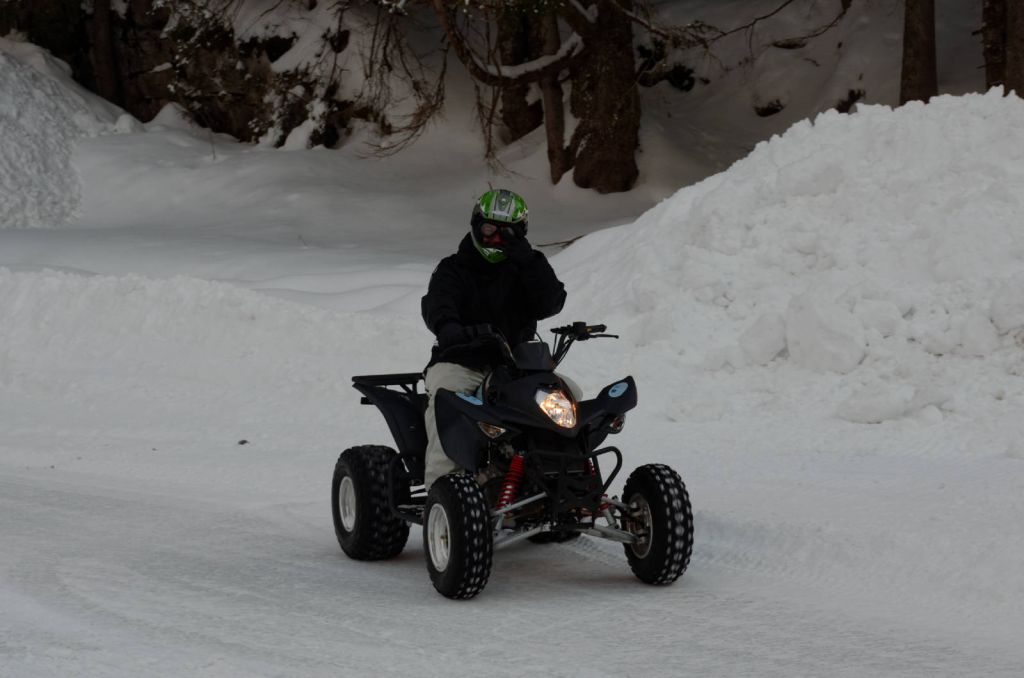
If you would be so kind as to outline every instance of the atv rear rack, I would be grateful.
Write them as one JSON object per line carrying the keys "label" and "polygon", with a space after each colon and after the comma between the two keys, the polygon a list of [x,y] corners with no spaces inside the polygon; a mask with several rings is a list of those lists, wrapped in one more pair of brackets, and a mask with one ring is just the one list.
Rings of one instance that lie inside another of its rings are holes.
{"label": "atv rear rack", "polygon": [[[352,380],[353,384],[373,387],[378,387],[399,386],[407,394],[418,394],[417,384],[424,379],[423,373],[399,373],[397,374],[373,375],[352,376]],[[361,399],[362,404],[371,404],[365,397]]]}

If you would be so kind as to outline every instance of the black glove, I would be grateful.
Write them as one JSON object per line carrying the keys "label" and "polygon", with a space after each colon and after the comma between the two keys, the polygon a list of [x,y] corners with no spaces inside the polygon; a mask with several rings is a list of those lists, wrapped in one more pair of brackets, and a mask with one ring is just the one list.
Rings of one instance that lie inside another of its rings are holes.
{"label": "black glove", "polygon": [[471,326],[466,328],[466,335],[472,339],[487,338],[497,334],[491,324],[484,323]]}
{"label": "black glove", "polygon": [[530,263],[533,258],[533,250],[530,244],[525,237],[511,239],[503,248],[504,253],[509,261],[517,265],[525,265]]}
{"label": "black glove", "polygon": [[458,323],[453,322],[449,322],[439,329],[437,333],[438,343],[441,348],[447,348],[457,345],[467,343],[470,339],[467,328]]}
{"label": "black glove", "polygon": [[470,326],[466,326],[453,322],[449,322],[440,329],[437,334],[438,344],[441,349],[447,349],[453,346],[469,344],[478,339],[494,336],[496,332],[490,324],[481,324]]}

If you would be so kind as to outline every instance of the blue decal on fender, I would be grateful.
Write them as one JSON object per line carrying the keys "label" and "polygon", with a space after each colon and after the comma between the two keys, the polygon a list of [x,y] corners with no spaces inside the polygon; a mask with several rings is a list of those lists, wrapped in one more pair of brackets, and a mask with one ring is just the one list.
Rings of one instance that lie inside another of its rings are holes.
{"label": "blue decal on fender", "polygon": [[617,398],[624,394],[627,390],[629,386],[627,382],[619,382],[609,388],[608,396],[612,398]]}
{"label": "blue decal on fender", "polygon": [[483,404],[482,400],[472,395],[465,393],[461,392],[457,392],[456,395],[465,401],[478,406],[484,405]]}

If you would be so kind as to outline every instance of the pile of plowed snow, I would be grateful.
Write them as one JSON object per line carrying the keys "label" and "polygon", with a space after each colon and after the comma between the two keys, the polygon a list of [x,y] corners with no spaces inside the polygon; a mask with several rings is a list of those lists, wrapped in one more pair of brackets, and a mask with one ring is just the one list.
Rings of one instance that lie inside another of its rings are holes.
{"label": "pile of plowed snow", "polygon": [[0,227],[28,227],[60,225],[68,221],[78,205],[80,190],[78,177],[71,165],[71,155],[76,138],[108,132],[118,119],[119,110],[85,91],[71,80],[69,67],[39,47],[5,38],[0,39],[0,140]]}
{"label": "pile of plowed snow", "polygon": [[[52,271],[0,272],[0,410],[3,414],[0,454],[8,464],[35,464],[41,458],[66,470],[155,478],[185,484],[199,482],[226,490],[239,485],[269,493],[307,491],[310,471],[346,444],[385,439],[384,421],[369,408],[361,407],[349,377],[362,372],[417,370],[429,357],[429,337],[419,318],[376,314],[343,314],[275,298],[229,284],[182,277],[158,280],[135,276],[90,276]],[[209,470],[197,479],[196,468]]]}
{"label": "pile of plowed snow", "polygon": [[[333,399],[348,386],[349,370],[356,365],[369,365],[378,355],[379,337],[411,335],[414,319],[368,314],[356,317],[277,299],[232,285],[182,277],[158,281],[137,276],[89,276],[51,271],[14,272],[0,268],[0,313],[6,319],[0,326],[0,387],[16,396],[58,395],[95,409],[109,406],[114,412],[127,401],[152,400],[161,406],[152,412],[155,420],[166,420],[170,411],[187,410],[197,420],[224,421],[215,405],[231,401],[241,419],[249,408],[254,422],[266,417],[282,402],[324,401],[325,410],[334,411]],[[406,360],[413,370],[425,362],[430,349],[423,337],[419,343],[404,342],[410,349],[392,348],[392,360]]]}
{"label": "pile of plowed snow", "polygon": [[995,356],[1004,348],[1018,354],[1017,333],[1024,325],[1024,121],[1024,101],[993,91],[985,95],[939,97],[927,105],[913,104],[894,110],[881,106],[861,107],[854,116],[828,112],[762,144],[727,171],[678,192],[631,225],[585,238],[557,260],[571,281],[577,315],[609,317],[603,310],[611,305],[638,344],[666,342],[690,362],[715,371],[784,362],[820,373],[848,374],[866,388],[841,406],[839,416],[866,423],[896,417],[938,402],[910,382],[935,369],[937,359]]}

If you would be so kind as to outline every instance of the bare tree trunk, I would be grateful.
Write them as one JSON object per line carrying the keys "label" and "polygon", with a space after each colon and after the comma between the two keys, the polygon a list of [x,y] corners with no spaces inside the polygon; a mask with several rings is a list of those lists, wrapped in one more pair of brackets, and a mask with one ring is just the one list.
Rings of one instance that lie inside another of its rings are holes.
{"label": "bare tree trunk", "polygon": [[[547,142],[547,149],[551,179],[553,184],[557,184],[565,173],[572,167],[571,158],[565,146],[565,129],[563,92],[557,73],[543,78],[539,84],[542,93],[543,111]],[[556,54],[561,44],[556,13],[547,12],[541,16],[541,32],[543,43],[543,55]]]}
{"label": "bare tree trunk", "polygon": [[119,73],[120,93],[123,100],[122,106],[142,121],[150,121],[168,102],[176,99],[173,91],[174,69],[153,70],[155,66],[174,62],[174,41],[162,32],[169,22],[170,10],[165,6],[153,8],[153,0],[131,0],[123,21],[114,21],[115,33],[120,33],[114,43],[114,54]]}
{"label": "bare tree trunk", "polygon": [[[618,0],[597,0],[598,13],[595,21],[585,38],[588,43],[588,56],[572,69],[573,81],[571,101],[572,112],[580,120],[571,143],[571,151],[574,155],[574,183],[583,188],[592,188],[601,193],[628,191],[635,185],[638,174],[635,156],[639,143],[640,106],[634,62],[632,20],[610,5]],[[620,0],[619,6],[628,11],[633,6],[629,0]]]}
{"label": "bare tree trunk", "polygon": [[982,31],[983,47],[986,75],[986,89],[1004,84],[1005,80],[1006,50],[1006,22],[1007,0],[984,0],[983,7],[983,26]]}
{"label": "bare tree trunk", "polygon": [[[508,5],[500,13],[497,21],[499,57],[502,65],[518,65],[529,61],[536,56],[531,49],[531,37],[530,14],[515,5]],[[501,117],[506,131],[505,142],[511,142],[517,140],[536,128],[541,124],[543,115],[539,102],[527,103],[529,84],[519,83],[501,87]]]}
{"label": "bare tree trunk", "polygon": [[1006,6],[1006,52],[1005,83],[1007,90],[1015,90],[1019,96],[1024,96],[1024,7],[1021,0],[1008,0]]}
{"label": "bare tree trunk", "polygon": [[114,57],[114,50],[111,32],[111,0],[94,0],[93,5],[92,28],[91,32],[92,44],[91,54],[95,74],[96,92],[109,101],[121,104],[120,91],[117,72]]}
{"label": "bare tree trunk", "polygon": [[938,93],[937,80],[934,0],[906,0],[900,104],[913,100],[927,101]]}

